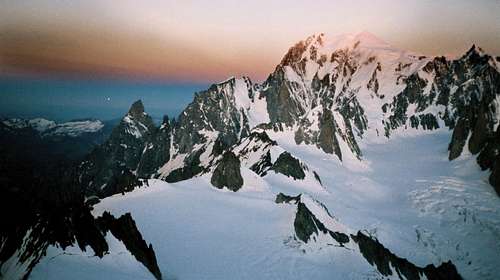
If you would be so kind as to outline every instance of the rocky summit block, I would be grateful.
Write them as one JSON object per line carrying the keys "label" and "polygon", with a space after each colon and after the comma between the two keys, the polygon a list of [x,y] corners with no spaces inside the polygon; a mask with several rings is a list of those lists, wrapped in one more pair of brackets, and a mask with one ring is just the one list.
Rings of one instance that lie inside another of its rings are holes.
{"label": "rocky summit block", "polygon": [[235,192],[239,190],[243,185],[243,179],[241,175],[240,168],[240,161],[233,152],[227,151],[229,152],[224,153],[216,168],[215,169],[211,178],[211,184],[217,188],[221,189],[225,187]]}
{"label": "rocky summit block", "polygon": [[301,180],[305,178],[305,174],[303,169],[304,169],[300,161],[287,152],[282,152],[279,156],[275,163],[273,165],[271,169],[275,171],[276,173],[280,173],[288,177],[292,177],[292,178]]}
{"label": "rocky summit block", "polygon": [[114,194],[128,192],[141,185],[139,178],[149,178],[152,173],[160,166],[164,163],[165,159],[160,157],[156,162],[150,154],[159,155],[165,154],[163,145],[154,146],[156,138],[158,138],[165,143],[169,136],[163,136],[163,131],[156,128],[152,118],[145,112],[142,102],[139,100],[132,104],[128,112],[121,120],[118,125],[114,128],[109,137],[104,143],[94,149],[84,158],[79,167],[77,178],[79,178],[79,183],[86,197],[96,196],[102,198],[110,196]]}
{"label": "rocky summit block", "polygon": [[342,245],[349,242],[349,237],[344,233],[332,231],[326,228],[324,224],[316,218],[316,217],[309,209],[305,204],[299,201],[297,205],[297,211],[296,216],[294,222],[294,227],[296,236],[302,241],[306,243],[312,238],[315,240],[315,236],[316,236],[321,232],[324,234],[329,234],[333,239],[337,241],[340,246],[344,246]]}

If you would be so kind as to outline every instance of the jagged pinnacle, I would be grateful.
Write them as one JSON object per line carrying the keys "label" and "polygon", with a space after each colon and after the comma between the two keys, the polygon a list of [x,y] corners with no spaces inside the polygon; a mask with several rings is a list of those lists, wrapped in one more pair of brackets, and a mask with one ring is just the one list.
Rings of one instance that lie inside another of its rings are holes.
{"label": "jagged pinnacle", "polygon": [[128,114],[132,116],[141,116],[144,112],[144,106],[141,100],[138,100],[134,102],[130,108]]}

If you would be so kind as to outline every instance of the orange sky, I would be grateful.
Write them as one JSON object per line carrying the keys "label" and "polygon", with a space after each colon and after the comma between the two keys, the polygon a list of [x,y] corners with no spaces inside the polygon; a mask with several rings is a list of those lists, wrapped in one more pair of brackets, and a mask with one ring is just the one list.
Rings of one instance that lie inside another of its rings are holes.
{"label": "orange sky", "polygon": [[463,0],[417,1],[252,1],[248,3],[237,1],[127,1],[88,0],[84,1],[51,1],[47,0],[19,1],[5,0],[0,5],[0,75],[69,75],[97,77],[119,77],[135,79],[155,79],[186,82],[215,82],[233,75],[247,75],[258,81],[265,79],[290,46],[313,33],[324,32],[332,35],[349,32],[370,31],[395,46],[431,55],[461,53],[475,43],[494,55],[500,55],[500,1],[490,0],[467,1]]}

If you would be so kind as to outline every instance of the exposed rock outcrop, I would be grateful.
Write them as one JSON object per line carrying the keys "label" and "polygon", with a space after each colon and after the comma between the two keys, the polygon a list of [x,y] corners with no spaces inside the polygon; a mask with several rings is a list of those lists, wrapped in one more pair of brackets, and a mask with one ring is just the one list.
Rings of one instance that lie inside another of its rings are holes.
{"label": "exposed rock outcrop", "polygon": [[135,186],[140,185],[137,175],[137,170],[147,144],[155,133],[156,128],[150,116],[144,112],[144,106],[140,100],[134,103],[127,114],[121,121],[118,126],[114,128],[109,139],[102,145],[93,150],[80,165],[80,169],[79,182],[86,196],[91,196],[106,197],[118,193],[129,191]]}
{"label": "exposed rock outcrop", "polygon": [[173,170],[163,179],[166,181],[171,183],[189,179],[207,170],[199,164],[201,164],[200,159],[201,154],[205,152],[205,148],[202,148],[196,151],[195,151],[190,154],[184,159],[182,167]]}
{"label": "exposed rock outcrop", "polygon": [[459,119],[457,122],[453,131],[452,138],[448,148],[449,152],[449,160],[452,160],[458,158],[461,154],[466,144],[467,139],[470,130],[467,123],[468,122],[463,119]]}
{"label": "exposed rock outcrop", "polygon": [[440,280],[463,279],[458,273],[455,266],[449,261],[443,263],[437,267],[432,264],[422,268],[417,266],[405,259],[397,256],[391,252],[375,239],[364,234],[359,230],[356,235],[351,235],[351,239],[358,244],[361,253],[364,257],[371,265],[376,267],[379,272],[384,276],[396,276],[400,279],[417,280],[421,279]]}
{"label": "exposed rock outcrop", "polygon": [[138,164],[137,171],[138,176],[143,178],[147,178],[151,176],[157,172],[162,166],[170,160],[170,151],[172,132],[172,126],[171,122],[167,116],[165,116],[160,127],[156,128],[151,138],[146,145],[144,149],[143,154]]}
{"label": "exposed rock outcrop", "polygon": [[239,190],[243,185],[243,179],[241,175],[240,168],[240,160],[231,152],[227,152],[223,154],[222,158],[215,169],[211,178],[211,184],[215,187],[221,189],[225,187],[235,192]]}
{"label": "exposed rock outcrop", "polygon": [[291,204],[292,203],[297,204],[300,200],[300,195],[295,196],[291,196],[283,194],[284,193],[280,193],[276,196],[275,203],[281,204],[279,203],[287,203]]}
{"label": "exposed rock outcrop", "polygon": [[[335,231],[328,228],[325,224],[329,219],[330,226],[338,223],[329,213],[325,206],[309,197],[303,199],[301,195],[294,197],[285,195],[281,193],[276,198],[276,203],[292,203],[297,205],[297,210],[294,223],[295,236],[304,243],[319,242],[318,238],[320,234],[330,237],[338,243],[340,247],[349,246],[349,250],[353,250],[352,245],[357,246],[362,257],[367,260],[369,264],[375,267],[382,276],[391,277],[397,277],[400,279],[416,280],[425,279],[439,280],[462,279],[456,268],[451,261],[445,262],[437,267],[432,264],[422,267],[417,266],[406,259],[397,256],[387,249],[377,240],[359,231],[355,234],[351,234],[337,230]],[[336,225],[337,229],[342,226]]]}
{"label": "exposed rock outcrop", "polygon": [[174,135],[174,145],[177,149],[179,153],[191,153],[195,144],[207,144],[208,140],[202,132],[218,132],[218,138],[224,145],[228,147],[234,144],[242,137],[247,136],[250,132],[247,113],[240,103],[240,99],[246,99],[250,101],[254,97],[253,86],[249,78],[245,78],[239,79],[231,78],[221,83],[212,85],[208,90],[196,93],[194,99],[180,115],[174,126],[176,132]]}
{"label": "exposed rock outcrop", "polygon": [[335,122],[332,114],[330,110],[324,109],[319,122],[321,127],[318,140],[318,146],[325,152],[330,154],[335,153],[341,161],[342,159],[342,155],[335,132],[336,132]]}
{"label": "exposed rock outcrop", "polygon": [[321,232],[324,234],[328,234],[334,239],[341,245],[349,242],[349,238],[346,233],[336,232],[332,231],[326,228],[322,222],[318,220],[315,216],[307,207],[304,203],[298,201],[297,207],[297,211],[296,216],[294,222],[295,233],[297,237],[301,240],[306,243],[310,240],[311,236],[313,238]]}
{"label": "exposed rock outcrop", "polygon": [[283,174],[288,177],[291,177],[295,179],[304,179],[305,177],[304,168],[300,161],[287,152],[282,152],[271,168],[274,172]]}
{"label": "exposed rock outcrop", "polygon": [[151,244],[147,245],[146,241],[142,237],[130,213],[125,214],[117,219],[108,212],[104,212],[102,216],[97,219],[97,222],[101,230],[105,233],[108,231],[124,244],[128,251],[152,273],[156,279],[162,279],[162,275],[158,266],[154,250]]}
{"label": "exposed rock outcrop", "polygon": [[[77,246],[84,252],[89,246],[96,256],[101,258],[109,252],[109,247],[104,235],[109,231],[120,240],[124,242],[125,247],[159,279],[161,278],[152,247],[147,247],[129,213],[117,219],[106,213],[103,218],[94,219],[89,208],[84,202],[84,198],[74,179],[76,171],[66,166],[60,168],[56,168],[36,174],[36,178],[26,179],[35,185],[24,185],[19,188],[11,184],[0,188],[0,215],[3,225],[0,230],[0,270],[3,274],[0,278],[24,279],[28,277],[34,267],[45,254],[48,246],[54,245],[64,249],[69,246]],[[28,170],[24,170],[26,178],[34,174]]]}

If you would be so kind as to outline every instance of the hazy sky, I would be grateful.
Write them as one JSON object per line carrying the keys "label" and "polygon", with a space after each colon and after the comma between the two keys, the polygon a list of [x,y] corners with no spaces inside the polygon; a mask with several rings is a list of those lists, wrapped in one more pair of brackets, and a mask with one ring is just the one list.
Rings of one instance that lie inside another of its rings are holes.
{"label": "hazy sky", "polygon": [[233,75],[247,75],[258,81],[263,80],[273,69],[290,46],[314,33],[324,32],[330,35],[368,31],[375,34],[395,46],[431,55],[444,54],[461,54],[474,43],[495,55],[500,55],[500,0],[449,0],[321,1],[274,1],[270,0],[238,1],[164,1],[145,0],[139,1],[82,0],[78,1],[48,0],[30,1],[0,0],[0,75],[58,75],[62,73],[85,77],[115,77],[139,79],[156,79],[175,82],[216,82]]}
{"label": "hazy sky", "polygon": [[156,119],[161,119],[164,114],[175,118],[192,100],[195,92],[207,89],[209,85],[192,83],[180,84],[146,81],[148,82],[118,80],[114,79],[102,80],[67,79],[48,79],[4,78],[0,77],[0,118],[19,117],[28,119],[41,117],[57,121],[65,121],[74,119],[93,118],[108,120],[122,117],[128,110],[133,102],[139,99],[143,101],[146,111]]}

